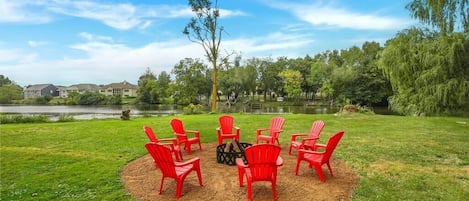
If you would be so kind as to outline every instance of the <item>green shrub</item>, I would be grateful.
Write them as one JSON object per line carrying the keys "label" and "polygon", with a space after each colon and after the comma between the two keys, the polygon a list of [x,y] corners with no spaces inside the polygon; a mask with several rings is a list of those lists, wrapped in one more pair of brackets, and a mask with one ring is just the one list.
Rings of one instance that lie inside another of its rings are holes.
{"label": "green shrub", "polygon": [[203,106],[199,104],[195,105],[191,103],[187,106],[183,108],[183,113],[186,114],[200,114],[204,113],[203,110]]}
{"label": "green shrub", "polygon": [[23,123],[36,123],[49,122],[49,117],[46,115],[0,115],[0,124],[4,124]]}
{"label": "green shrub", "polygon": [[74,115],[66,114],[61,114],[58,119],[57,122],[71,122],[75,120],[73,116]]}

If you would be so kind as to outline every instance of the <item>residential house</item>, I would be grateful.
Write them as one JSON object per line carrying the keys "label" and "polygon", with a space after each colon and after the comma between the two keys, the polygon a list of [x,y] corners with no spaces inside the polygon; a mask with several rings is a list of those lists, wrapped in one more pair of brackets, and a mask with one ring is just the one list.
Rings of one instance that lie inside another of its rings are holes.
{"label": "residential house", "polygon": [[58,88],[52,84],[38,84],[34,85],[31,85],[26,88],[23,92],[24,96],[25,99],[32,98],[37,98],[39,97],[48,95],[53,96],[58,96]]}
{"label": "residential house", "polygon": [[77,92],[78,94],[82,94],[86,92],[99,92],[99,86],[95,84],[75,84],[77,85],[72,85],[68,87],[64,87],[64,88],[59,87],[59,96],[63,98],[64,98],[68,97],[71,92]]}
{"label": "residential house", "polygon": [[112,83],[107,85],[101,86],[99,92],[107,96],[119,95],[123,97],[136,97],[137,95],[138,86],[136,85],[134,85],[126,81],[122,81],[124,82],[116,83]]}

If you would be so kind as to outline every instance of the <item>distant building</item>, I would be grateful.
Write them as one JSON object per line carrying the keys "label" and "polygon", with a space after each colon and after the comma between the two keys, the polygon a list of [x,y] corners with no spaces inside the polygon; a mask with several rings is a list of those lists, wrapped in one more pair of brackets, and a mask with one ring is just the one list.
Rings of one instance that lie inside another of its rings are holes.
{"label": "distant building", "polygon": [[83,94],[86,92],[99,92],[99,86],[95,84],[74,84],[76,85],[72,85],[66,88],[66,91],[62,94],[59,95],[62,97],[68,97],[68,95],[72,92],[76,92],[79,94]]}
{"label": "distant building", "polygon": [[37,98],[43,96],[49,95],[54,97],[59,95],[58,88],[55,86],[51,84],[37,84],[35,85],[31,85],[26,88],[23,92],[24,96],[25,99],[32,98]]}
{"label": "distant building", "polygon": [[123,97],[136,97],[137,95],[138,86],[136,85],[134,85],[126,81],[122,81],[124,82],[117,83],[113,83],[106,85],[100,87],[99,93],[103,94],[107,96],[119,95]]}

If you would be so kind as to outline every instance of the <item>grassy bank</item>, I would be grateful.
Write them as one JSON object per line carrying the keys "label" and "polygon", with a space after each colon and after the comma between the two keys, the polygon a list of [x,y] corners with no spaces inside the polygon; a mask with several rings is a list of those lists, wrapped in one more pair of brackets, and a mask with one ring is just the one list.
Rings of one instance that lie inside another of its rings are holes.
{"label": "grassy bank", "polygon": [[[335,131],[344,130],[345,135],[333,156],[344,161],[360,175],[360,185],[354,193],[354,200],[466,200],[469,196],[469,118],[443,117],[409,117],[374,115],[348,115],[344,116],[295,114],[283,116],[287,119],[281,137],[281,144],[288,144],[291,133],[309,131],[312,120],[321,119],[327,122],[320,141],[325,142]],[[129,121],[113,120],[100,120],[52,123],[12,124],[0,125],[0,157],[1,200],[133,200],[125,192],[120,181],[119,173],[128,162],[146,154],[144,147],[147,139],[142,130],[143,125],[151,125],[159,137],[172,137],[169,122],[172,116],[167,117],[133,118]],[[203,142],[216,142],[217,114],[177,116],[184,121],[186,129],[200,130]],[[272,115],[254,115],[234,114],[237,126],[241,127],[241,141],[254,142],[255,129],[267,127]]]}

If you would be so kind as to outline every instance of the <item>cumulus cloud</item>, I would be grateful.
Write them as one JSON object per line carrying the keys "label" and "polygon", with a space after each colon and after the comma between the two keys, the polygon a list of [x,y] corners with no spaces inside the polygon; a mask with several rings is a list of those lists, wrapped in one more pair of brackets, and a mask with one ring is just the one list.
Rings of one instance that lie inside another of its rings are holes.
{"label": "cumulus cloud", "polygon": [[5,0],[0,0],[0,23],[13,23],[17,22],[26,23],[32,23],[37,24],[50,22],[53,18],[49,14],[42,12],[32,10],[36,7],[42,6],[42,3],[40,1],[34,2],[17,1]]}
{"label": "cumulus cloud", "polygon": [[273,7],[287,11],[299,19],[315,26],[329,28],[342,28],[368,30],[396,30],[404,28],[410,24],[408,21],[401,19],[366,13],[356,12],[348,10],[336,5],[325,5],[320,2],[299,4],[300,3],[282,3],[277,2],[270,4]]}

